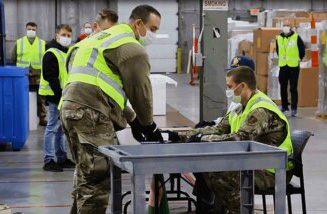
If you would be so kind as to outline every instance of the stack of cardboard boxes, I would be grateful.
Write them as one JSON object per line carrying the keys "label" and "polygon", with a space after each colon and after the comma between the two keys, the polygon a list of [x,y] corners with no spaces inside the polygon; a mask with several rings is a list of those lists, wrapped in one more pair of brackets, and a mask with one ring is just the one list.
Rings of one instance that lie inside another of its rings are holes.
{"label": "stack of cardboard boxes", "polygon": [[[281,28],[260,28],[254,31],[253,50],[253,58],[256,64],[256,74],[258,89],[266,93],[267,93],[269,70],[268,60],[270,48],[270,44],[277,35],[281,33]],[[312,107],[317,106],[318,101],[319,69],[305,66],[310,66],[311,57],[311,53],[310,49],[307,49],[306,54],[302,62],[310,62],[306,64],[302,64],[298,84],[298,94],[299,96],[298,107]],[[309,23],[311,13],[316,22],[320,22],[327,19],[327,13],[325,12],[294,11],[280,11],[266,12],[265,21],[262,22],[267,24],[262,26],[266,26],[281,27],[283,23],[287,18],[294,27],[299,27],[301,23]],[[274,60],[274,64],[277,66],[278,60]],[[310,48],[310,44],[308,43],[305,45]]]}
{"label": "stack of cardboard boxes", "polygon": [[256,73],[257,83],[258,89],[265,93],[267,93],[268,80],[269,71],[268,60],[270,49],[271,43],[276,37],[278,35],[282,32],[281,29],[277,28],[260,28],[254,31],[254,45],[253,58],[255,62],[256,66]]}
{"label": "stack of cardboard boxes", "polygon": [[302,10],[275,10],[271,11],[267,10],[262,12],[258,15],[259,19],[259,26],[264,27],[281,27],[282,23],[287,18],[294,27],[299,27],[300,23],[306,23],[310,21],[310,15],[312,14],[316,22],[320,22],[327,19],[327,15],[326,12],[320,12],[316,11],[314,12]]}
{"label": "stack of cardboard boxes", "polygon": [[[281,29],[277,28],[260,28],[254,31],[254,38],[253,43],[249,41],[244,40],[239,43],[239,54],[245,53],[245,55],[251,57],[255,61],[256,67],[256,76],[258,89],[267,94],[268,92],[269,68],[268,61],[269,53],[272,53],[271,47],[271,43],[275,44],[275,40],[277,35],[281,34]],[[318,94],[318,81],[319,73],[317,68],[308,67],[310,68],[301,68],[300,73],[298,88],[299,96],[299,100],[298,107],[308,107],[317,106]],[[307,48],[305,57],[302,61],[306,62],[311,60],[311,51]],[[273,63],[277,66],[278,60],[275,59]],[[274,49],[273,54],[277,57]]]}

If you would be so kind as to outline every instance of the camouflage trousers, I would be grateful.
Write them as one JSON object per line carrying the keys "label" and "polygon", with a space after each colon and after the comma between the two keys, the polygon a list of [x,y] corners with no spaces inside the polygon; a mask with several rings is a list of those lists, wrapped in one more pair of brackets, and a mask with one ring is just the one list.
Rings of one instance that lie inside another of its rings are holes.
{"label": "camouflage trousers", "polygon": [[[240,214],[240,172],[211,172],[209,173],[204,173],[204,177],[207,184],[214,194],[215,196],[215,203],[214,201],[215,213],[222,213],[222,210],[224,210],[223,213]],[[255,184],[256,188],[263,189],[274,187],[275,183],[275,175],[264,170],[256,170],[255,173]],[[287,183],[289,183],[293,175],[287,174]]]}
{"label": "camouflage trousers", "polygon": [[99,145],[114,144],[114,137],[115,133],[112,121],[107,117],[101,113],[85,106],[65,100],[61,112],[61,119],[73,160],[75,161],[76,165],[74,176],[73,204],[70,214],[84,214],[88,213],[105,214],[109,200],[110,182],[110,175],[109,160],[105,156],[98,152],[97,148]]}
{"label": "camouflage trousers", "polygon": [[45,100],[46,99],[42,96],[38,94],[37,95],[37,116],[38,116],[40,120],[45,120],[46,116]]}

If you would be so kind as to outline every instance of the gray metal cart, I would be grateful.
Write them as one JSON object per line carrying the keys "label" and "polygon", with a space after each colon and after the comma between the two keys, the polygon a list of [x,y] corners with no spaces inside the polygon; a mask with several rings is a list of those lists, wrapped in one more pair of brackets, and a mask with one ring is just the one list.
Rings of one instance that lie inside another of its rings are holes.
{"label": "gray metal cart", "polygon": [[121,170],[125,170],[131,174],[132,191],[132,209],[134,214],[142,214],[146,213],[145,187],[145,175],[171,173],[194,172],[236,171],[241,171],[241,213],[254,213],[254,170],[269,168],[275,168],[275,191],[276,195],[275,200],[275,212],[281,214],[285,213],[286,177],[287,152],[278,148],[263,144],[251,141],[243,141],[241,142],[199,143],[177,144],[157,144],[135,145],[120,145],[100,146],[99,151],[110,158],[111,162],[111,189],[112,213],[117,214],[122,212],[122,202],[121,197],[122,193],[121,176]]}

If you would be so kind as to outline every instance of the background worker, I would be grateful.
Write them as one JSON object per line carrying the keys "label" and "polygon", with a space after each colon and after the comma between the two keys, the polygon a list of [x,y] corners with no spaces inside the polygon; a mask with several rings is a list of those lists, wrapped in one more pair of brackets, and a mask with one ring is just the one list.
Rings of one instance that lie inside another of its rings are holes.
{"label": "background worker", "polygon": [[85,22],[82,28],[82,31],[83,33],[79,35],[78,34],[78,38],[76,42],[76,43],[86,38],[91,35],[93,31],[92,26],[90,22],[86,22],[86,24]]}
{"label": "background worker", "polygon": [[[13,49],[12,54],[12,62],[18,66],[25,67],[29,67],[29,83],[31,91],[37,91],[39,87],[42,58],[45,51],[45,41],[36,36],[37,34],[37,27],[36,23],[32,22],[28,22],[26,25],[26,36],[23,37],[17,40]],[[43,96],[37,95],[37,114],[39,118],[39,126],[47,126],[46,115],[45,102]]]}
{"label": "background worker", "polygon": [[[255,70],[255,65],[254,61],[250,58],[246,56],[242,55],[238,55],[240,56],[235,56],[232,60],[230,65],[232,69],[240,66],[245,66],[250,67],[254,72]],[[207,121],[205,120],[201,121],[195,125],[195,128],[200,128],[208,126],[213,126],[218,124],[223,118],[224,117],[219,117],[215,120],[211,121]],[[236,103],[229,99],[228,102],[228,108],[227,112],[229,112],[241,105],[240,103]]]}
{"label": "background worker", "polygon": [[[71,43],[72,34],[72,30],[70,26],[65,24],[61,24],[56,27],[55,34],[55,38],[46,45],[47,50],[43,57],[41,77],[39,92],[40,95],[45,96],[49,104],[49,120],[45,130],[43,146],[44,154],[44,163],[43,170],[47,171],[58,172],[63,171],[63,168],[74,168],[75,164],[70,160],[67,157],[65,149],[65,138],[59,117],[58,105],[61,98],[63,88],[68,78],[67,71],[65,66],[66,60],[66,54]],[[57,162],[54,159],[56,154]]]}
{"label": "background worker", "polygon": [[[242,141],[251,140],[278,147],[287,150],[288,156],[292,155],[293,151],[290,132],[290,127],[287,119],[284,115],[270,98],[260,91],[256,90],[256,80],[254,72],[250,67],[240,66],[229,71],[226,78],[227,88],[226,93],[227,97],[232,99],[236,103],[242,104],[233,111],[227,113],[226,115],[218,125],[210,127],[210,126],[189,131],[185,136],[179,136],[182,142],[209,142],[232,141]],[[240,213],[240,172],[211,172],[203,175],[206,183],[215,195],[214,208],[211,213]],[[255,185],[260,189],[266,189],[274,186],[274,171],[270,170],[257,170],[255,173]],[[287,182],[291,181],[292,175],[289,170],[287,173]],[[292,164],[288,162],[288,170],[292,169]]]}
{"label": "background worker", "polygon": [[297,114],[298,92],[297,88],[300,69],[300,61],[304,58],[305,54],[305,46],[300,36],[295,32],[291,28],[293,27],[287,19],[283,26],[283,32],[277,37],[276,42],[276,50],[278,57],[278,66],[280,67],[279,76],[279,80],[281,89],[281,95],[282,107],[281,109],[283,113],[289,111],[288,94],[287,90],[288,88],[288,82],[290,82],[291,102],[291,116],[295,117]]}
{"label": "background worker", "polygon": [[[114,12],[106,9],[99,12],[96,20],[94,29],[99,32],[72,47],[68,57],[68,70],[69,76],[68,83],[63,92],[63,103],[61,111],[61,118],[73,158],[76,163],[74,178],[73,205],[70,213],[105,213],[108,204],[110,184],[108,158],[98,152],[97,147],[101,145],[114,144],[115,131],[126,127],[127,121],[131,125],[134,137],[140,141],[144,140],[161,141],[162,137],[153,119],[152,89],[149,77],[150,67],[148,55],[142,45],[150,44],[154,33],[160,28],[161,16],[156,9],[147,5],[140,5],[133,10],[128,24],[120,24],[112,26],[111,18]],[[125,106],[127,97],[136,113]]]}

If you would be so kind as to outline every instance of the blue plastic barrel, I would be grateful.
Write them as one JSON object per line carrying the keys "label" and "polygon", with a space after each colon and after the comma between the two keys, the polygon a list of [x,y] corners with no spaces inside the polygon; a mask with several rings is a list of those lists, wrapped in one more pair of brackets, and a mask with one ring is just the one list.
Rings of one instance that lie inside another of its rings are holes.
{"label": "blue plastic barrel", "polygon": [[13,150],[19,150],[23,147],[27,140],[29,132],[29,93],[28,72],[28,68],[12,66],[6,66],[4,67],[0,67],[0,143],[12,143]]}

